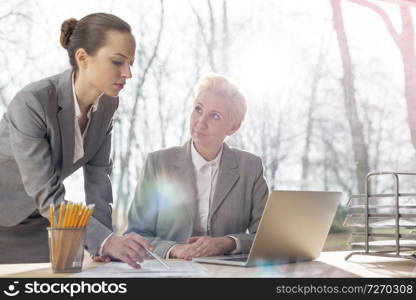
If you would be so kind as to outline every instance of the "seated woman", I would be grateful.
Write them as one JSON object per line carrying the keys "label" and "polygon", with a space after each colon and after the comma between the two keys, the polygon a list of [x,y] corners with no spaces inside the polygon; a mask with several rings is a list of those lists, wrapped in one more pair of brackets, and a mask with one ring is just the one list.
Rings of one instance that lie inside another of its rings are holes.
{"label": "seated woman", "polygon": [[246,103],[245,98],[238,88],[225,77],[216,74],[202,79],[197,88],[197,92],[190,119],[190,127],[191,139],[182,146],[165,149],[150,153],[147,157],[129,214],[127,232],[135,232],[149,239],[158,255],[167,258],[191,259],[195,257],[222,255],[228,253],[245,253],[249,251],[263,211],[268,194],[268,187],[263,174],[263,166],[260,158],[250,153],[230,147],[224,142],[225,138],[232,135],[240,128],[246,112]]}

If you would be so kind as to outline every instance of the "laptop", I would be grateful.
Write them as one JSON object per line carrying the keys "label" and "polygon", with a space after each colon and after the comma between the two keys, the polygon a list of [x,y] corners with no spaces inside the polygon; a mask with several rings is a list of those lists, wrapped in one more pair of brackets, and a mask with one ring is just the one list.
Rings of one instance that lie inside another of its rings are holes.
{"label": "laptop", "polygon": [[312,260],[318,257],[322,250],[337,209],[342,197],[342,192],[316,191],[273,191],[268,199],[251,248],[249,254],[241,255],[232,255],[194,258],[193,261],[204,263],[208,263],[241,266],[250,266],[268,263],[286,263]]}

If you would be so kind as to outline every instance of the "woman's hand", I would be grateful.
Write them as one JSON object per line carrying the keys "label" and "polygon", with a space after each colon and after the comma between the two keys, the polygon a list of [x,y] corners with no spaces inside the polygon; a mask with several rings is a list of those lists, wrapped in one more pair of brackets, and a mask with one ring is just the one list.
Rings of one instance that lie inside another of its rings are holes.
{"label": "woman's hand", "polygon": [[236,244],[233,238],[229,237],[216,237],[202,236],[200,237],[192,237],[188,239],[187,244],[183,244],[175,245],[172,249],[170,253],[170,258],[176,258],[190,260],[195,257],[214,256],[222,255],[228,252],[232,251],[236,248]]}
{"label": "woman's hand", "polygon": [[144,258],[148,258],[148,254],[144,248],[153,251],[153,246],[145,239],[141,236],[135,233],[131,232],[124,236],[120,236],[114,235],[110,236],[103,246],[103,255],[118,259],[128,264],[134,268],[140,268],[140,265],[136,262],[143,262]]}
{"label": "woman's hand", "polygon": [[92,258],[94,262],[110,262],[111,260],[112,259],[108,256],[93,256]]}

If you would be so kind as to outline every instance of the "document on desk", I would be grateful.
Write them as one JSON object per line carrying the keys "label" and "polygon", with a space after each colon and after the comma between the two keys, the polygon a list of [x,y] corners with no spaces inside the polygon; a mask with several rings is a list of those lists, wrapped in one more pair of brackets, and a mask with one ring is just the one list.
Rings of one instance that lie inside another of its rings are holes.
{"label": "document on desk", "polygon": [[112,262],[101,265],[91,269],[87,269],[79,273],[74,274],[72,277],[202,277],[206,275],[206,269],[198,263],[192,261],[172,260],[165,260],[169,267],[169,271],[156,260],[145,260],[141,265],[141,269],[135,269],[122,262]]}

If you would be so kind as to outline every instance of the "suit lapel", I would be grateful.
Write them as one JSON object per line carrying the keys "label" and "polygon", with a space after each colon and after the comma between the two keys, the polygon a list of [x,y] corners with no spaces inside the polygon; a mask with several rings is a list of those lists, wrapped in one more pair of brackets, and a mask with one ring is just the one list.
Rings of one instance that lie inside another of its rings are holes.
{"label": "suit lapel", "polygon": [[97,138],[102,137],[101,130],[105,128],[103,128],[103,124],[102,120],[112,119],[109,115],[108,117],[109,111],[104,103],[106,95],[103,95],[99,101],[98,107],[96,111],[91,113],[91,118],[89,126],[84,141],[84,157],[89,157],[91,151],[97,143]]}
{"label": "suit lapel", "polygon": [[214,214],[238,180],[239,179],[238,166],[237,160],[234,154],[228,146],[225,142],[219,168],[219,172],[215,191],[210,211],[210,217]]}
{"label": "suit lapel", "polygon": [[194,220],[196,216],[197,208],[197,199],[196,182],[194,168],[191,157],[191,141],[184,144],[175,161],[175,177],[180,179],[184,186],[185,190],[189,192],[189,197],[188,201],[183,204],[191,220],[191,224],[194,224]]}
{"label": "suit lapel", "polygon": [[75,114],[74,110],[72,84],[72,70],[63,72],[59,79],[58,88],[58,105],[60,109],[58,112],[57,116],[60,129],[62,148],[62,176],[65,177],[71,172],[73,164],[74,148],[74,118]]}

